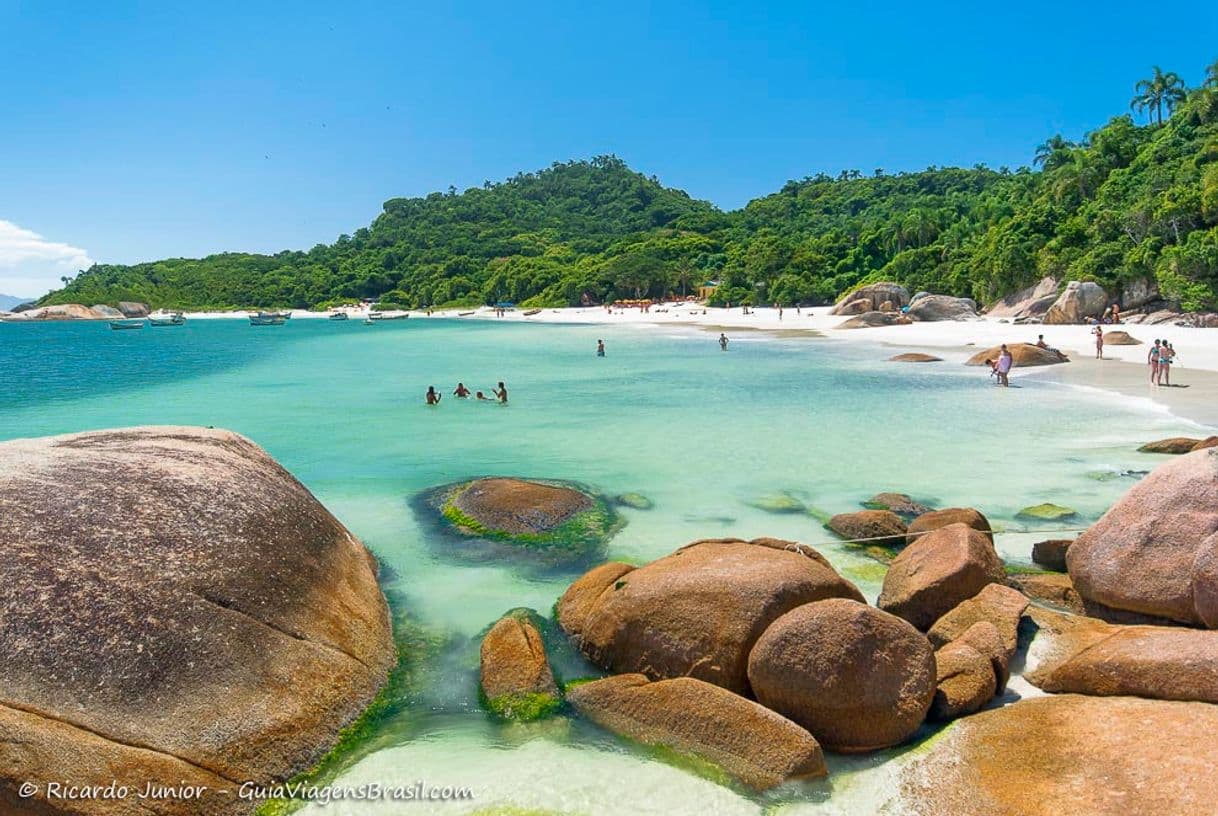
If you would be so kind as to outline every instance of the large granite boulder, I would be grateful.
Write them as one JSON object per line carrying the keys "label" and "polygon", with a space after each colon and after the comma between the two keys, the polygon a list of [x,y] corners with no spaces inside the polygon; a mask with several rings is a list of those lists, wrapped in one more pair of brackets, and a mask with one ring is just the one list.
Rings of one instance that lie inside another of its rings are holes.
{"label": "large granite boulder", "polygon": [[988,536],[962,523],[956,523],[922,536],[897,555],[886,574],[877,604],[882,609],[906,620],[922,631],[926,631],[940,618],[961,603],[975,596],[989,583],[1001,583],[1005,576],[1003,565]]}
{"label": "large granite boulder", "polygon": [[644,675],[635,673],[616,676],[575,686],[569,691],[568,701],[578,712],[599,725],[645,745],[660,746],[707,760],[754,789],[768,789],[789,779],[825,776],[827,772],[820,744],[805,729],[761,705],[715,685],[687,677],[652,682]]}
{"label": "large granite boulder", "polygon": [[1044,315],[1043,322],[1047,324],[1055,324],[1059,325],[1084,323],[1088,318],[1098,318],[1109,304],[1108,294],[1098,284],[1088,281],[1071,281]]}
{"label": "large granite boulder", "polygon": [[1152,277],[1144,277],[1124,283],[1120,293],[1120,305],[1123,310],[1128,310],[1138,308],[1160,299],[1160,292],[1157,281]]}
{"label": "large granite boulder", "polygon": [[[228,431],[183,427],[143,427],[0,443],[0,537],[6,544],[0,567],[0,643],[5,668],[0,674],[0,802],[11,801],[15,783],[24,779],[105,780],[140,788],[148,781],[176,784],[182,780],[233,790],[240,781],[268,782],[289,776],[315,762],[376,694],[396,659],[386,603],[376,583],[376,560],[304,487],[252,442]],[[229,795],[204,807],[207,813],[245,812],[249,804]],[[141,802],[153,813],[182,813],[183,803]],[[133,802],[122,802],[110,813],[144,812]],[[37,798],[21,803],[36,813],[47,803]]]}
{"label": "large granite boulder", "polygon": [[913,320],[921,322],[948,321],[961,321],[977,318],[977,303],[970,298],[958,298],[945,295],[925,295],[914,300],[911,304],[907,313]]}
{"label": "large granite boulder", "polygon": [[898,514],[890,510],[875,509],[858,511],[834,515],[826,523],[826,527],[841,538],[851,541],[860,541],[877,546],[900,547],[905,543],[907,525]]}
{"label": "large granite boulder", "polygon": [[121,301],[116,304],[118,309],[126,318],[136,318],[149,316],[150,308],[148,304],[140,302]]}
{"label": "large granite boulder", "polygon": [[835,328],[840,329],[854,329],[898,325],[909,325],[913,321],[908,317],[898,312],[892,311],[870,311],[859,314],[844,321]]}
{"label": "large granite boulder", "polygon": [[932,511],[932,507],[915,500],[907,494],[890,492],[882,492],[874,495],[862,503],[864,507],[870,510],[887,510],[904,519],[913,519]]}
{"label": "large granite boulder", "polygon": [[1218,447],[1218,436],[1213,436],[1203,439],[1184,437],[1175,437],[1157,440],[1144,444],[1138,448],[1138,452],[1160,454],[1179,455],[1212,447]]}
{"label": "large granite boulder", "polygon": [[938,510],[934,510],[921,515],[911,521],[907,531],[907,543],[912,543],[928,533],[953,524],[962,523],[976,530],[985,534],[992,540],[992,530],[987,518],[979,511],[973,508],[945,508]]}
{"label": "large granite boulder", "polygon": [[1066,554],[1074,539],[1050,539],[1034,543],[1031,556],[1034,563],[1046,569],[1058,572],[1066,572]]}
{"label": "large granite boulder", "polygon": [[480,649],[480,687],[486,707],[493,713],[505,719],[525,720],[536,719],[554,711],[560,705],[560,696],[548,661],[537,614],[529,609],[517,609],[505,615],[490,628],[483,638]]}
{"label": "large granite boulder", "polygon": [[855,600],[832,599],[799,606],[773,623],[758,640],[748,660],[748,676],[758,702],[806,727],[825,747],[842,752],[870,751],[904,742],[923,722],[935,691],[935,659],[928,641],[907,622]]}
{"label": "large granite boulder", "polygon": [[939,648],[963,636],[966,631],[979,622],[986,622],[992,625],[1002,639],[1004,649],[1008,660],[1014,656],[1018,643],[1018,631],[1022,617],[1029,604],[1029,598],[1014,588],[998,583],[988,583],[976,595],[960,603],[936,621],[926,634],[934,647]]}
{"label": "large granite boulder", "polygon": [[997,673],[994,666],[993,644],[999,636],[990,623],[978,622],[967,636],[948,643],[935,652],[936,674],[936,690],[928,715],[933,719],[945,721],[976,712],[992,699],[999,690]]}
{"label": "large granite boulder", "polygon": [[425,491],[416,499],[416,508],[437,521],[439,526],[436,542],[448,554],[475,560],[499,560],[510,558],[545,566],[563,566],[584,564],[599,554],[605,542],[621,528],[623,522],[608,500],[581,485],[566,482],[500,477],[486,477],[442,486]]}
{"label": "large granite boulder", "polygon": [[895,362],[916,363],[941,362],[943,358],[930,354],[918,352],[907,352],[898,354],[890,358],[889,361]]}
{"label": "large granite boulder", "polygon": [[1123,330],[1109,330],[1104,333],[1103,340],[1105,345],[1127,346],[1134,345],[1140,345],[1144,343]]}
{"label": "large granite boulder", "polygon": [[986,310],[987,314],[992,317],[1002,317],[1016,319],[1037,318],[1043,316],[1057,299],[1058,282],[1053,277],[1045,277],[1036,284],[1008,295],[989,305]]}
{"label": "large granite boulder", "polygon": [[1076,616],[1045,609],[1033,609],[1032,616],[1038,629],[1025,673],[1026,679],[1048,692],[1114,696],[1118,695],[1218,703],[1218,632],[1177,627],[1137,625],[1113,625],[1091,618]]}
{"label": "large granite boulder", "polygon": [[125,316],[121,311],[111,306],[104,304],[96,304],[90,308],[101,317],[112,319],[123,319]]}
{"label": "large granite boulder", "polygon": [[25,319],[47,321],[70,320],[92,320],[101,319],[105,316],[90,308],[79,304],[63,304],[35,308],[24,312]]}
{"label": "large granite boulder", "polygon": [[[1052,349],[1042,348],[1034,344],[1024,343],[1010,343],[1006,345],[1012,356],[1015,368],[1049,365],[1069,362],[1069,358],[1060,352]],[[966,365],[973,366],[980,366],[985,365],[987,360],[997,360],[1001,350],[1001,346],[996,346],[976,353],[966,361]]]}
{"label": "large granite boulder", "polygon": [[1218,629],[1218,448],[1210,448],[1183,455],[1159,466],[1130,489],[1114,506],[1071,545],[1066,555],[1068,569],[1075,588],[1084,599],[1114,608]]}
{"label": "large granite boulder", "polygon": [[878,310],[879,306],[886,301],[890,301],[898,308],[904,307],[910,303],[910,296],[908,291],[905,287],[895,283],[887,282],[880,282],[861,287],[849,293],[841,298],[829,313],[834,315],[857,314],[850,310],[850,304],[860,301],[868,301],[872,310]]}
{"label": "large granite boulder", "polygon": [[1099,698],[1076,695],[1054,695],[1023,700],[957,721],[901,770],[901,806],[891,811],[940,816],[1055,816],[1074,813],[1125,816],[1132,814],[1200,814],[1214,811],[1212,772],[1218,760],[1218,744],[1212,737],[1218,727],[1218,705],[1155,701],[1132,698]]}
{"label": "large granite boulder", "polygon": [[808,547],[768,538],[749,542],[736,539],[698,541],[640,568],[614,563],[598,566],[574,582],[557,603],[557,621],[586,656],[597,665],[616,672],[641,672],[655,679],[691,676],[742,694],[748,693],[747,661],[750,650],[771,623],[798,605],[836,597],[864,600],[856,587],[838,574],[820,554]]}

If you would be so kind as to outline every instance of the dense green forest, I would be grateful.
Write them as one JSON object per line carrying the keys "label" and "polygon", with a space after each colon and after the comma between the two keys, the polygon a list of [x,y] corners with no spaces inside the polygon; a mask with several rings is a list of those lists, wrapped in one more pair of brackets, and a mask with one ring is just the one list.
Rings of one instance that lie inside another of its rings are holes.
{"label": "dense green forest", "polygon": [[1158,69],[1136,85],[1131,111],[1109,121],[1076,144],[1055,135],[1036,149],[1032,168],[934,168],[912,173],[846,171],[788,182],[781,190],[727,213],[631,170],[615,156],[567,163],[480,188],[388,201],[372,225],[305,252],[282,252],[276,255],[222,254],[199,259],[171,259],[128,266],[95,265],[40,302],[91,304],[133,299],[173,308],[316,307],[355,298],[378,298],[383,304],[406,307],[472,305],[504,301],[544,307],[689,292],[705,280],[721,280],[715,303],[826,303],[861,283],[888,278],[921,289],[991,300],[1045,276],[1096,281],[1116,294],[1125,282],[1156,280],[1164,296],[1189,310],[1218,309],[1218,61],[1201,87],[1188,90],[1176,74]]}

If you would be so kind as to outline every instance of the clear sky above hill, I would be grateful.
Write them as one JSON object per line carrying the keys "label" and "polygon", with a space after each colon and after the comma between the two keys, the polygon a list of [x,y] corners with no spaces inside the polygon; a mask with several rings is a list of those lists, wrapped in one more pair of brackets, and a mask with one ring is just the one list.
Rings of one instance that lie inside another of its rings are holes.
{"label": "clear sky above hill", "polygon": [[38,295],[89,261],[124,262],[234,250],[304,249],[369,223],[387,198],[472,186],[567,159],[614,152],[635,168],[730,210],[816,171],[920,169],[928,165],[1027,165],[1036,144],[1059,130],[1072,139],[1127,109],[1133,85],[1155,62],[1195,84],[1218,53],[1218,12],[1204,3],[1003,4],[619,3],[596,10],[558,3],[297,3],[293,5],[255,3],[0,2],[0,293]]}

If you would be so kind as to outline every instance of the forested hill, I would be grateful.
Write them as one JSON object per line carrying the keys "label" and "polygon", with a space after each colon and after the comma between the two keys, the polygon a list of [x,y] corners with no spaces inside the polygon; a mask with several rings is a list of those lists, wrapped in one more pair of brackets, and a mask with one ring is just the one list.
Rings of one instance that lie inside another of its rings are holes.
{"label": "forested hill", "polygon": [[169,308],[313,307],[344,299],[367,297],[406,307],[479,304],[507,300],[529,305],[564,305],[689,291],[707,278],[721,280],[718,302],[827,302],[861,282],[891,278],[911,287],[990,300],[1049,274],[1065,279],[1094,279],[1115,293],[1130,280],[1150,279],[1186,309],[1218,309],[1218,62],[1203,87],[1187,91],[1176,75],[1159,71],[1138,84],[1132,106],[1149,121],[1138,125],[1130,114],[1119,115],[1076,144],[1054,136],[1036,149],[1033,169],[929,169],[918,173],[848,172],[799,180],[730,214],[632,171],[614,156],[569,163],[467,191],[388,201],[373,225],[308,251],[264,255],[224,254],[197,260],[173,259],[130,266],[96,265],[41,302],[109,303],[134,299]]}

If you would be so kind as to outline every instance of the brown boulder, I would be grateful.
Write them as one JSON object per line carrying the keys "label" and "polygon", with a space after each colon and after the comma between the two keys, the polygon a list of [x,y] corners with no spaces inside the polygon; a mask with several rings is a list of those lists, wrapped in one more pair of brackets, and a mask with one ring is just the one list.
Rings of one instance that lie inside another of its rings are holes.
{"label": "brown boulder", "polygon": [[756,640],[774,620],[799,605],[834,597],[864,599],[854,585],[836,573],[824,558],[809,547],[764,538],[755,543],[728,539],[696,542],[640,568],[622,570],[623,565],[603,565],[574,582],[558,603],[558,622],[591,661],[614,672],[641,672],[656,680],[689,675],[742,694],[748,693],[747,660]]}
{"label": "brown boulder", "polygon": [[927,640],[906,622],[855,600],[833,599],[800,606],[775,621],[758,640],[748,660],[748,676],[759,702],[807,728],[825,747],[844,752],[869,751],[897,744],[908,738],[922,723],[935,692],[935,658]]}
{"label": "brown boulder", "polygon": [[178,426],[113,430],[0,443],[0,537],[6,544],[0,565],[0,646],[6,660],[0,678],[2,764],[0,802],[10,799],[16,780],[52,778],[81,782],[101,777],[140,787],[148,781],[176,784],[179,779],[270,782],[313,764],[374,696],[395,660],[388,610],[376,580],[377,564],[370,554],[305,488],[251,441],[227,431]]}
{"label": "brown boulder", "polygon": [[867,544],[898,547],[904,545],[907,526],[899,516],[890,510],[865,510],[838,514],[830,518],[826,525],[831,531],[844,539],[851,541],[867,540]]}
{"label": "brown boulder", "polygon": [[102,319],[103,315],[88,307],[78,304],[61,304],[35,308],[24,313],[25,319],[32,320],[52,321],[65,320],[91,320]]}
{"label": "brown boulder", "polygon": [[859,299],[847,302],[831,310],[830,314],[838,316],[850,316],[857,315],[876,310],[872,301],[868,298],[859,298]]}
{"label": "brown boulder", "polygon": [[1122,330],[1112,330],[1104,333],[1103,338],[1104,345],[1138,345],[1143,344],[1141,340],[1136,339],[1127,332]]}
{"label": "brown boulder", "polygon": [[906,540],[907,544],[911,544],[925,534],[952,524],[962,523],[976,530],[985,534],[992,540],[992,532],[988,520],[981,512],[971,508],[946,508],[928,512],[919,516],[910,523],[907,532]]}
{"label": "brown boulder", "polygon": [[907,620],[922,631],[929,629],[936,621],[959,604],[977,594],[989,583],[1001,583],[1005,576],[1003,566],[989,538],[984,534],[960,522],[934,531],[921,537],[897,555],[885,576],[881,593],[877,603],[880,608]]}
{"label": "brown boulder", "polygon": [[511,478],[486,478],[471,482],[452,498],[452,504],[465,514],[487,528],[512,535],[528,535],[551,531],[578,513],[591,509],[595,504],[590,497],[572,488],[540,482]]}
{"label": "brown boulder", "polygon": [[1066,554],[1073,540],[1052,539],[1034,543],[1032,551],[1032,561],[1037,564],[1048,569],[1059,572],[1066,572]]}
{"label": "brown boulder", "polygon": [[1074,588],[1068,574],[1058,573],[1028,573],[1008,576],[1008,583],[1030,598],[1048,604],[1065,609],[1080,615],[1087,614],[1085,603]]}
{"label": "brown boulder", "polygon": [[748,786],[766,790],[789,779],[826,776],[827,772],[821,747],[814,737],[801,727],[761,705],[712,684],[686,677],[651,682],[642,674],[624,674],[576,686],[569,691],[567,701],[584,716],[603,727],[645,745],[662,746],[712,762]]}
{"label": "brown boulder", "polygon": [[889,358],[889,361],[898,362],[918,363],[935,362],[942,361],[942,358],[930,354],[922,353],[910,352],[908,353],[902,353]]}
{"label": "brown boulder", "polygon": [[1088,318],[1100,316],[1109,302],[1107,294],[1098,284],[1088,281],[1070,281],[1054,303],[1045,314],[1043,320],[1045,324],[1065,325],[1082,323]]}
{"label": "brown boulder", "polygon": [[1018,644],[1018,630],[1021,618],[1028,606],[1030,600],[1017,590],[999,583],[990,583],[974,596],[962,602],[936,621],[927,634],[931,642],[937,649],[957,639],[977,623],[983,621],[992,624],[1001,637],[1008,660],[1013,656]]}
{"label": "brown boulder", "polygon": [[1196,814],[1213,812],[1212,769],[1218,761],[1218,748],[1212,736],[1218,728],[1218,707],[1204,704],[1063,695],[1055,695],[1023,700],[960,720],[901,770],[902,811],[931,816],[1060,816],[1067,813],[1125,816],[1132,814]]}
{"label": "brown boulder", "polygon": [[[995,696],[998,690],[995,672],[990,657],[974,648],[972,644],[962,639],[948,644],[935,652],[936,674],[936,689],[929,713],[930,718],[942,721],[954,719],[978,711]],[[975,627],[993,627],[984,622]]]}
{"label": "brown boulder", "polygon": [[1187,623],[1218,627],[1218,605],[1209,601],[1218,594],[1218,577],[1210,566],[1218,548],[1218,447],[1189,453],[1160,465],[1135,485],[1112,508],[1073,543],[1067,553],[1067,564],[1073,584],[1084,599],[1110,607]]}
{"label": "brown boulder", "polygon": [[911,319],[897,312],[868,311],[850,318],[838,325],[836,329],[855,329],[884,326],[899,325],[908,325],[912,323]]}
{"label": "brown boulder", "polygon": [[530,718],[546,713],[559,702],[559,693],[547,658],[541,633],[534,621],[536,614],[529,610],[514,610],[497,621],[483,638],[480,651],[480,680],[482,693],[490,710],[506,718]]}
{"label": "brown boulder", "polygon": [[1159,454],[1180,455],[1194,451],[1211,447],[1218,445],[1218,436],[1201,439],[1182,437],[1175,437],[1158,440],[1144,444],[1138,448],[1138,452]]}
{"label": "brown boulder", "polygon": [[126,318],[134,318],[145,317],[149,315],[150,311],[148,304],[137,302],[121,301],[116,304],[118,309]]}
{"label": "brown boulder", "polygon": [[[1012,355],[1015,368],[1041,366],[1069,362],[1069,358],[1057,351],[1041,348],[1033,344],[1025,343],[1008,343],[1008,349]],[[965,364],[971,366],[981,366],[986,364],[986,360],[997,360],[1001,350],[1001,346],[996,346],[975,354],[967,360]]]}
{"label": "brown boulder", "polygon": [[1016,318],[1038,317],[1044,314],[1057,298],[1057,281],[1049,276],[1042,279],[1036,284],[1025,289],[1012,293],[988,306],[986,311],[990,316]]}
{"label": "brown boulder", "polygon": [[1136,625],[1121,626],[1045,610],[1036,610],[1032,615],[1038,627],[1034,652],[1038,660],[1024,673],[1027,679],[1044,690],[1057,693],[1068,692],[1106,696],[1136,696],[1160,699],[1218,703],[1218,632],[1172,627]]}
{"label": "brown boulder", "polygon": [[868,509],[875,510],[887,510],[904,518],[913,518],[932,511],[930,507],[915,500],[910,496],[902,493],[885,492],[874,495],[861,504]]}
{"label": "brown boulder", "polygon": [[908,290],[899,284],[888,282],[880,282],[861,287],[843,296],[829,313],[833,315],[853,314],[858,312],[848,311],[855,307],[851,305],[857,302],[865,301],[868,309],[875,309],[886,301],[890,301],[899,308],[907,305],[911,302]]}

